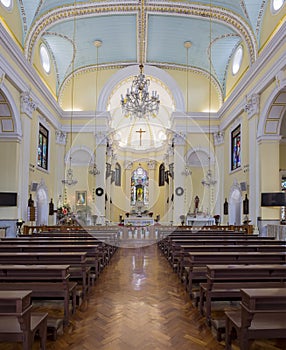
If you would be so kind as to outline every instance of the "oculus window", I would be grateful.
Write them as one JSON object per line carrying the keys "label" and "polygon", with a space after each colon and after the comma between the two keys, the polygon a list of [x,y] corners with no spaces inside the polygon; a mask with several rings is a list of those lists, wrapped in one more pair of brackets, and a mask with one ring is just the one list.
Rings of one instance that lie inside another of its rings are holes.
{"label": "oculus window", "polygon": [[277,13],[283,6],[285,2],[285,0],[272,0],[271,3],[271,10],[273,14]]}
{"label": "oculus window", "polygon": [[13,1],[11,0],[0,0],[0,3],[6,8],[10,10],[11,8],[12,10],[13,5]]}
{"label": "oculus window", "polygon": [[49,136],[49,132],[43,125],[39,124],[39,128],[38,145],[38,149],[37,164],[39,167],[43,169],[48,170],[48,152]]}
{"label": "oculus window", "polygon": [[239,124],[231,133],[231,169],[232,171],[237,169],[237,168],[241,167],[241,127]]}
{"label": "oculus window", "polygon": [[40,57],[43,69],[48,75],[50,72],[51,66],[49,53],[46,46],[43,44],[41,44],[40,47]]}
{"label": "oculus window", "polygon": [[241,66],[243,55],[243,49],[241,45],[236,49],[236,50],[234,54],[232,68],[232,74],[235,75],[237,74]]}

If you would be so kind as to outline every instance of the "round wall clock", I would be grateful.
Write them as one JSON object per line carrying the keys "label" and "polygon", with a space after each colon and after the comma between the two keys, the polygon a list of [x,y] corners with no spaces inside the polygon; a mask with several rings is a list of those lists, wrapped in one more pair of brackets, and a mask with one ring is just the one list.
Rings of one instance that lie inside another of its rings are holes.
{"label": "round wall clock", "polygon": [[179,196],[183,195],[184,191],[185,190],[181,187],[177,187],[175,190],[176,195]]}
{"label": "round wall clock", "polygon": [[95,192],[97,196],[102,196],[104,192],[103,188],[99,187],[98,187]]}

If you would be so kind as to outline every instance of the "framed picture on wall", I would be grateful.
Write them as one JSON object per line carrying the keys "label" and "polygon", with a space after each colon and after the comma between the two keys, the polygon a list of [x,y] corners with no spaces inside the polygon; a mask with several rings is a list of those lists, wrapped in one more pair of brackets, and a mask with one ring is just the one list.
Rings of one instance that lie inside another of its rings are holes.
{"label": "framed picture on wall", "polygon": [[76,191],[75,202],[76,200],[76,205],[78,206],[87,205],[87,191]]}

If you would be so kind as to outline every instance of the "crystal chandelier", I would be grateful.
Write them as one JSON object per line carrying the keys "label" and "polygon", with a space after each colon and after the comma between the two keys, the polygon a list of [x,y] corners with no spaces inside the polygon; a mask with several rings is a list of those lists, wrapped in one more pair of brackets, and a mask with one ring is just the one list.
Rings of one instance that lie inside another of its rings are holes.
{"label": "crystal chandelier", "polygon": [[69,186],[77,184],[78,182],[77,180],[73,178],[73,171],[71,167],[71,165],[72,157],[69,158],[70,162],[70,166],[68,170],[67,171],[66,178],[62,180],[62,183],[66,185],[70,185]]}
{"label": "crystal chandelier", "polygon": [[92,159],[89,165],[89,174],[93,175],[94,176],[95,176],[100,174],[100,170],[98,169],[96,164],[95,159]]}
{"label": "crystal chandelier", "polygon": [[203,185],[208,187],[213,186],[215,185],[217,181],[213,178],[212,174],[211,169],[208,169],[206,176],[201,182]]}
{"label": "crystal chandelier", "polygon": [[143,64],[140,64],[139,67],[140,71],[139,75],[134,77],[130,90],[130,92],[128,88],[125,98],[121,94],[121,103],[122,111],[125,117],[136,118],[156,117],[158,115],[159,109],[160,100],[157,91],[152,91],[151,97],[148,90],[150,83],[150,79],[146,79],[145,75],[143,73]]}

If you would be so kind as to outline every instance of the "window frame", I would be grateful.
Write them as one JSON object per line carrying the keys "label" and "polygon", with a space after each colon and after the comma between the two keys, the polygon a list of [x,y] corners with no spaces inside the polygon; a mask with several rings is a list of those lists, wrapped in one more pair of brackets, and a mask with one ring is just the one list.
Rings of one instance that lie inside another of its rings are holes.
{"label": "window frame", "polygon": [[[242,164],[241,149],[241,144],[242,136],[241,129],[241,125],[240,123],[234,127],[230,133],[230,170],[231,172],[241,169]],[[240,161],[238,165],[234,165],[233,154],[235,140],[239,135],[240,148],[239,157]]]}
{"label": "window frame", "polygon": [[8,5],[6,5],[3,1],[5,0],[0,0],[0,3],[6,10],[11,11],[12,11],[14,5],[13,0],[10,0],[10,4]]}
{"label": "window frame", "polygon": [[[51,71],[51,59],[49,51],[45,43],[42,42],[40,45],[39,50],[40,59],[42,67],[44,71],[47,75],[49,75]],[[43,50],[44,48],[46,57],[43,57],[42,48]],[[44,67],[46,66],[44,65],[48,65],[48,69]],[[49,61],[47,62],[43,61],[46,59]]]}
{"label": "window frame", "polygon": [[[232,75],[235,76],[237,75],[240,70],[242,63],[244,52],[243,46],[240,44],[236,49],[233,56],[232,65]],[[237,57],[239,51],[241,51],[241,53],[240,57]],[[233,66],[237,65],[238,67],[235,71],[234,69],[235,67]],[[240,60],[237,62],[238,58]]]}
{"label": "window frame", "polygon": [[[42,170],[48,171],[49,167],[49,149],[50,133],[48,129],[40,122],[39,125],[38,134],[37,153],[37,167]],[[42,142],[40,146],[40,137],[44,137],[42,138],[46,139],[46,157],[45,155],[46,162],[46,166],[43,166],[43,142]],[[41,146],[41,159],[39,163],[39,150]]]}
{"label": "window frame", "polygon": [[283,0],[282,4],[281,5],[279,8],[275,8],[274,3],[275,0],[272,0],[270,1],[271,13],[274,15],[281,11],[285,4],[285,0]]}

